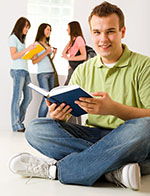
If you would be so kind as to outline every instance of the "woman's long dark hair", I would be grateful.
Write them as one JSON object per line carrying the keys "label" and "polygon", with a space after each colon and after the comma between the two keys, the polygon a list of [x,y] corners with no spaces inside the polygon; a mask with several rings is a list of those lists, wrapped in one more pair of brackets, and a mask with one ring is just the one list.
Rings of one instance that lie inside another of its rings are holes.
{"label": "woman's long dark hair", "polygon": [[85,41],[82,31],[81,27],[79,23],[80,22],[74,21],[73,21],[69,23],[68,24],[70,28],[70,44],[71,44],[75,36],[76,37],[81,36],[83,39]]}
{"label": "woman's long dark hair", "polygon": [[[38,28],[37,34],[35,40],[36,41],[38,41],[39,42],[44,36],[45,38],[44,31],[48,25],[52,31],[51,25],[46,23],[42,23]],[[47,37],[46,40],[48,45],[49,45],[50,37]]]}
{"label": "woman's long dark hair", "polygon": [[17,21],[10,35],[15,34],[19,40],[23,43],[25,43],[26,34],[25,36],[23,33],[22,34],[23,31],[24,26],[25,28],[26,22],[27,22],[29,26],[30,29],[31,25],[30,22],[27,18],[23,17],[20,17]]}

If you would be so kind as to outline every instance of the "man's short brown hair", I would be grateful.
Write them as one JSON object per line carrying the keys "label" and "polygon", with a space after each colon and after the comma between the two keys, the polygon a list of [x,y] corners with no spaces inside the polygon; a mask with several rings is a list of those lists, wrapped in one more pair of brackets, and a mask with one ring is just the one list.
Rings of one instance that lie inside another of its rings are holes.
{"label": "man's short brown hair", "polygon": [[105,2],[102,3],[94,8],[90,15],[88,21],[89,21],[89,25],[90,24],[92,16],[96,15],[94,16],[104,17],[108,16],[112,14],[116,14],[119,18],[119,30],[121,30],[121,29],[124,25],[124,15],[120,8],[115,5],[109,3],[105,1]]}

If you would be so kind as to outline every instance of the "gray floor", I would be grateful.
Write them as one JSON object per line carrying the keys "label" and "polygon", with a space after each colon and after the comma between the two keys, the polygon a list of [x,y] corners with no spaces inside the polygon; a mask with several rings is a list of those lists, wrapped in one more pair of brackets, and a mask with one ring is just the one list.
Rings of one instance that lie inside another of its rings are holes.
{"label": "gray floor", "polygon": [[137,196],[150,195],[150,175],[142,177],[142,186],[140,191],[133,191],[128,189],[120,188],[122,187],[117,187],[113,184],[101,182],[96,183],[93,187],[78,186],[70,185],[63,185],[58,181],[54,181],[42,179],[33,178],[29,180],[13,174],[9,171],[8,166],[8,161],[11,156],[19,152],[27,152],[32,153],[39,156],[43,156],[29,146],[24,137],[24,133],[13,133],[10,131],[0,131],[0,152],[1,156],[0,161],[0,172],[1,176],[0,181],[0,196],[57,196],[86,196],[121,196]]}

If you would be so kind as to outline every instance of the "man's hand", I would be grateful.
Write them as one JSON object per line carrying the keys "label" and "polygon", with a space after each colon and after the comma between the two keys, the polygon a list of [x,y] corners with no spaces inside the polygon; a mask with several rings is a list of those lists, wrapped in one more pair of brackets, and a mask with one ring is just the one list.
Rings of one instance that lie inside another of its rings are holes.
{"label": "man's hand", "polygon": [[68,116],[72,110],[69,105],[65,105],[64,103],[60,104],[57,108],[57,104],[56,103],[52,103],[46,99],[46,102],[49,109],[50,117],[55,120],[57,120],[66,121],[68,117]]}
{"label": "man's hand", "polygon": [[128,120],[136,118],[147,117],[145,116],[150,117],[150,109],[145,109],[130,106],[122,104],[118,102],[112,100],[108,94],[109,93],[103,92],[98,92],[94,93],[91,93],[92,95],[98,97],[96,98],[80,98],[79,101],[75,101],[76,105],[77,104],[88,113],[90,114],[105,115],[112,115],[121,119],[125,121],[126,120]]}
{"label": "man's hand", "polygon": [[82,98],[84,97],[79,98],[79,101],[75,101],[76,105],[77,104],[84,110],[88,113],[92,114],[103,115],[112,115],[113,109],[114,104],[113,104],[114,102],[106,92],[98,92],[94,93],[91,93],[92,95],[98,97],[96,98]]}

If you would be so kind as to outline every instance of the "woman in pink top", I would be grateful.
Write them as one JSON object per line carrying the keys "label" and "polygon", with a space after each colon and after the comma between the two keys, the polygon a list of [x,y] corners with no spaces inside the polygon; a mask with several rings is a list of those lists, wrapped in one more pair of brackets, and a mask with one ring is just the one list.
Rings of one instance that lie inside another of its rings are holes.
{"label": "woman in pink top", "polygon": [[74,70],[77,66],[85,61],[87,57],[86,52],[86,46],[85,39],[84,39],[80,24],[76,21],[75,21],[68,23],[68,26],[67,31],[69,36],[70,34],[70,40],[66,46],[65,47],[62,53],[62,57],[69,61],[68,72],[68,74],[67,79],[65,83],[66,86],[69,82],[71,76]]}

